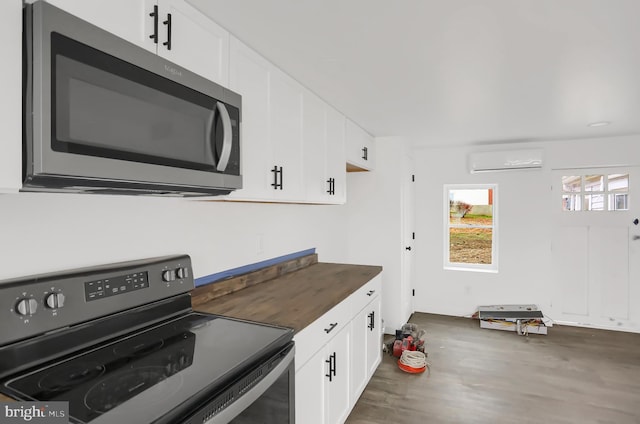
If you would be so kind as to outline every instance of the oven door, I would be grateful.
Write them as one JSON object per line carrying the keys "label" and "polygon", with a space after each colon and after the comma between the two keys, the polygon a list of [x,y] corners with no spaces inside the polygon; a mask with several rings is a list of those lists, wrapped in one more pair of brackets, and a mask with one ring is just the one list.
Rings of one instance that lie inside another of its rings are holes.
{"label": "oven door", "polygon": [[61,176],[223,188],[237,188],[241,186],[239,141],[240,97],[220,86],[43,2],[33,4],[31,39],[30,67],[32,74],[28,80],[33,118],[27,140],[28,166],[32,175]]}
{"label": "oven door", "polygon": [[[230,424],[295,424],[295,374],[294,359],[295,351],[293,341],[286,348],[260,365],[254,368],[235,381],[231,387],[209,402],[207,406],[183,423]],[[270,371],[256,383],[252,384],[257,375],[261,375],[263,367],[273,364]]]}

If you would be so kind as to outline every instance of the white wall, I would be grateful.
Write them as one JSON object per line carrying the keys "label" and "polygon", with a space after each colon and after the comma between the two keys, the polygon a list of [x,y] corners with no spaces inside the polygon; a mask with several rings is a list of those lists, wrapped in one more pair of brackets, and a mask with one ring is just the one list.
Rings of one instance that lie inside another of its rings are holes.
{"label": "white wall", "polygon": [[[414,284],[416,289],[415,310],[450,315],[469,315],[476,311],[479,305],[490,304],[537,303],[543,311],[550,310],[554,300],[551,273],[551,240],[552,222],[551,169],[617,166],[637,166],[640,162],[640,135],[606,139],[598,139],[457,148],[430,148],[416,149],[414,155],[416,174],[416,268]],[[468,183],[498,183],[499,235],[499,274],[443,270],[443,219],[442,202],[443,184],[463,184]],[[538,171],[516,171],[476,174],[470,174],[467,169],[467,156],[470,151],[491,150],[503,150],[542,147],[545,155],[545,169]]]}
{"label": "white wall", "polygon": [[[401,192],[403,172],[407,164],[406,140],[388,137],[376,139],[376,163],[374,171],[349,173],[347,178],[348,188],[348,262],[351,263],[383,266],[382,281],[382,317],[385,322],[385,331],[389,333],[407,322],[411,311],[402,311],[402,257],[404,250],[402,235],[402,196]],[[407,281],[404,295],[408,296],[411,281]]]}
{"label": "white wall", "polygon": [[[192,258],[196,278],[232,268],[315,247],[322,262],[345,262],[347,250],[346,227],[346,206],[337,206],[216,202],[124,196],[32,193],[0,194],[0,280],[15,277],[78,267],[171,254],[188,253]],[[259,234],[263,239],[261,253],[258,247]]]}

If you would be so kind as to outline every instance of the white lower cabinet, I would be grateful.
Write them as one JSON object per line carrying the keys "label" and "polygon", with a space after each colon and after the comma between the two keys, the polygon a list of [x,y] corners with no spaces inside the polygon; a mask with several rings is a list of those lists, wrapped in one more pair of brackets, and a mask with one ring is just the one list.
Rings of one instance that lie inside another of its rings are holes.
{"label": "white lower cabinet", "polygon": [[335,307],[296,335],[296,385],[295,392],[296,424],[340,424],[344,423],[381,360],[380,274]]}
{"label": "white lower cabinet", "polygon": [[351,355],[352,362],[350,366],[351,372],[351,390],[350,395],[356,402],[364,390],[370,378],[375,371],[381,360],[381,319],[380,315],[381,303],[380,296],[376,295],[370,303],[363,309],[359,313],[351,323],[351,345],[354,350],[359,350],[358,354]]}
{"label": "white lower cabinet", "polygon": [[350,362],[350,326],[346,325],[332,339],[303,366],[296,373],[296,423],[303,424],[336,424],[345,422],[351,409],[349,394]]}

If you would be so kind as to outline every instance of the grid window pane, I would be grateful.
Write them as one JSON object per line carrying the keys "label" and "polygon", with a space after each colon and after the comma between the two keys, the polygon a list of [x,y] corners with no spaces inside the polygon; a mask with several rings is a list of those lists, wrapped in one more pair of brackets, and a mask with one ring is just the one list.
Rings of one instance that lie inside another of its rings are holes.
{"label": "grid window pane", "polygon": [[609,195],[609,210],[628,210],[628,194],[624,193],[624,194],[613,193]]}
{"label": "grid window pane", "polygon": [[581,211],[581,203],[582,196],[579,194],[563,194],[562,199],[562,211]]}
{"label": "grid window pane", "polygon": [[581,176],[563,176],[562,179],[563,192],[581,192]]}
{"label": "grid window pane", "polygon": [[591,192],[595,191],[599,192],[604,191],[604,175],[589,175],[584,177],[584,191]]}
{"label": "grid window pane", "polygon": [[609,174],[608,177],[608,191],[613,192],[628,192],[629,188],[629,174]]}
{"label": "grid window pane", "polygon": [[604,194],[585,194],[584,199],[585,210],[590,211],[601,211],[605,210]]}

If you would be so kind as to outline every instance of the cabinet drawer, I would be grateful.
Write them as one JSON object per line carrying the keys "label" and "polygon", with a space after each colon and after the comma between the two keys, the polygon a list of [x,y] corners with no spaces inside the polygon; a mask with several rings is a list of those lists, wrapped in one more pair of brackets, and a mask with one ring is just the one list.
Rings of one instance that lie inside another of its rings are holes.
{"label": "cabinet drawer", "polygon": [[296,344],[295,367],[297,370],[307,362],[311,357],[331,340],[343,327],[349,323],[352,317],[351,312],[351,303],[352,295],[335,306],[308,326],[296,334],[294,338]]}
{"label": "cabinet drawer", "polygon": [[381,294],[381,274],[379,274],[359,289],[355,293],[350,296],[351,302],[351,316],[355,316],[370,302],[377,296]]}

